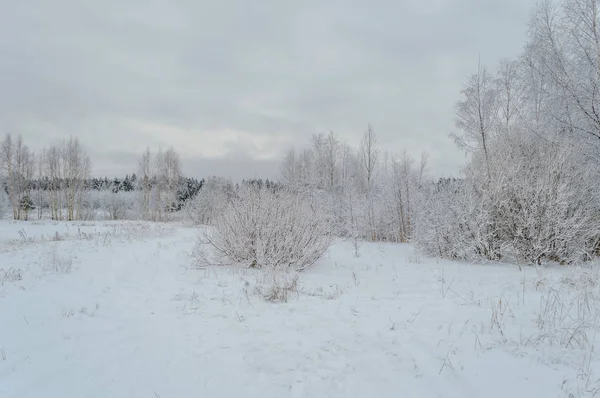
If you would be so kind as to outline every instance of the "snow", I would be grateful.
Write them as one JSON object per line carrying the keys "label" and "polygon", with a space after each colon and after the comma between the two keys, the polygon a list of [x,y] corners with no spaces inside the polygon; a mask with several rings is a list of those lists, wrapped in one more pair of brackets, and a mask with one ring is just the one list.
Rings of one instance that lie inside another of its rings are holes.
{"label": "snow", "polygon": [[[265,271],[224,268],[195,269],[191,255],[197,230],[186,225],[133,222],[57,223],[21,223],[0,221],[0,398],[32,397],[262,397],[545,397],[592,396],[599,386],[599,358],[590,348],[566,347],[535,338],[541,334],[536,321],[548,292],[558,289],[570,298],[578,293],[562,282],[571,270],[558,267],[541,270],[505,265],[471,265],[422,257],[409,245],[363,243],[357,258],[351,243],[337,240],[324,260],[300,275],[300,288],[284,303],[267,302],[256,291]],[[13,277],[3,275],[11,268]]]}

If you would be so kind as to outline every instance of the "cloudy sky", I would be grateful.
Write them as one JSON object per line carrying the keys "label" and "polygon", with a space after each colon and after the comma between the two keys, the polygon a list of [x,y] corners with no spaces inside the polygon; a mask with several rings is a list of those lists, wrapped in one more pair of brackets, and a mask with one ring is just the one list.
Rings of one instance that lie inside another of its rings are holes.
{"label": "cloudy sky", "polygon": [[35,151],[69,134],[79,137],[90,153],[96,176],[135,172],[136,160],[145,147],[172,146],[181,154],[186,173],[195,176],[222,175],[234,178],[257,176],[277,177],[279,160],[291,146],[305,146],[313,133],[333,131],[354,146],[370,121],[384,150],[430,153],[432,174],[455,175],[464,158],[447,136],[453,129],[453,107],[465,77],[476,69],[478,57],[492,66],[501,57],[511,57],[520,52],[526,33],[528,15],[536,0],[318,0],[188,0],[29,0],[4,2],[0,14],[0,133],[20,133]]}

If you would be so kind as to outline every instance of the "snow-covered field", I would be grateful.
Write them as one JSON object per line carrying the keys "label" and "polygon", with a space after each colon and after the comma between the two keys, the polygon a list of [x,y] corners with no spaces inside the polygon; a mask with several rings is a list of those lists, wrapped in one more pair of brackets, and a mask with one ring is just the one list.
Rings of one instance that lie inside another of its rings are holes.
{"label": "snow-covered field", "polygon": [[181,398],[190,397],[547,397],[592,396],[600,386],[600,361],[593,349],[599,288],[587,272],[558,268],[540,270],[504,265],[469,265],[421,257],[410,245],[363,244],[356,258],[351,243],[337,241],[325,259],[300,276],[298,287],[284,303],[267,302],[257,291],[269,283],[263,271],[222,268],[195,269],[191,255],[197,230],[182,225],[133,222],[57,223],[14,223],[0,222],[0,398],[117,397]]}

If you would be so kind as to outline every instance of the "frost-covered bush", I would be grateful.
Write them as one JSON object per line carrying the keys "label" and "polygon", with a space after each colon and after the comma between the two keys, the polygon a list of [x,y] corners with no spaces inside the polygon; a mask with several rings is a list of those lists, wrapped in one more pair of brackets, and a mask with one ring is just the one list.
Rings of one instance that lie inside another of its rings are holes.
{"label": "frost-covered bush", "polygon": [[431,188],[421,204],[416,224],[414,240],[417,246],[426,253],[436,256],[453,259],[478,260],[490,260],[497,259],[498,249],[489,212],[485,207],[481,195],[477,193],[471,183],[465,180],[448,180],[441,180]]}
{"label": "frost-covered bush", "polygon": [[487,260],[498,260],[504,257],[515,258],[529,264],[541,264],[545,262],[571,263],[592,258],[596,254],[600,235],[600,195],[597,164],[585,161],[573,147],[540,140],[533,134],[521,133],[512,135],[509,140],[499,139],[489,144],[493,154],[488,159],[489,171],[479,156],[474,156],[465,169],[464,179],[456,181],[441,181],[432,188],[421,205],[415,238],[416,242],[426,253],[443,257],[476,261]]}
{"label": "frost-covered bush", "polygon": [[302,270],[311,266],[325,254],[331,243],[332,237],[330,220],[323,212],[319,206],[314,205],[309,198],[298,194],[283,190],[279,191],[249,187],[242,187],[223,207],[222,211],[214,216],[213,226],[201,230],[195,250],[195,255],[200,265],[241,265],[249,267],[278,269],[287,268]]}
{"label": "frost-covered bush", "polygon": [[189,216],[196,225],[208,225],[212,224],[216,216],[220,214],[226,204],[228,203],[234,192],[233,184],[225,179],[213,177],[207,180],[196,197],[185,206],[185,210]]}
{"label": "frost-covered bush", "polygon": [[494,195],[493,209],[496,215],[498,235],[514,253],[527,262],[539,264],[545,260],[568,263],[588,258],[592,252],[600,234],[600,218],[598,214],[598,188],[595,167],[589,167],[581,157],[567,146],[559,146],[543,142],[533,142],[525,137],[514,137],[511,145],[504,145],[501,162],[502,167],[498,167],[490,190]]}

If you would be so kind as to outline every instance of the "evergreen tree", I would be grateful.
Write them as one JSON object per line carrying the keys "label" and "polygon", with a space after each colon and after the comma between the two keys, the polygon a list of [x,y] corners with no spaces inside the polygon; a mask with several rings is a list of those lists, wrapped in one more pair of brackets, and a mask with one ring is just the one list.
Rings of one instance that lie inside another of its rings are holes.
{"label": "evergreen tree", "polygon": [[28,215],[30,211],[35,209],[36,207],[33,201],[30,197],[29,195],[24,195],[26,196],[23,196],[20,202],[20,208],[24,215],[24,219],[28,221]]}

